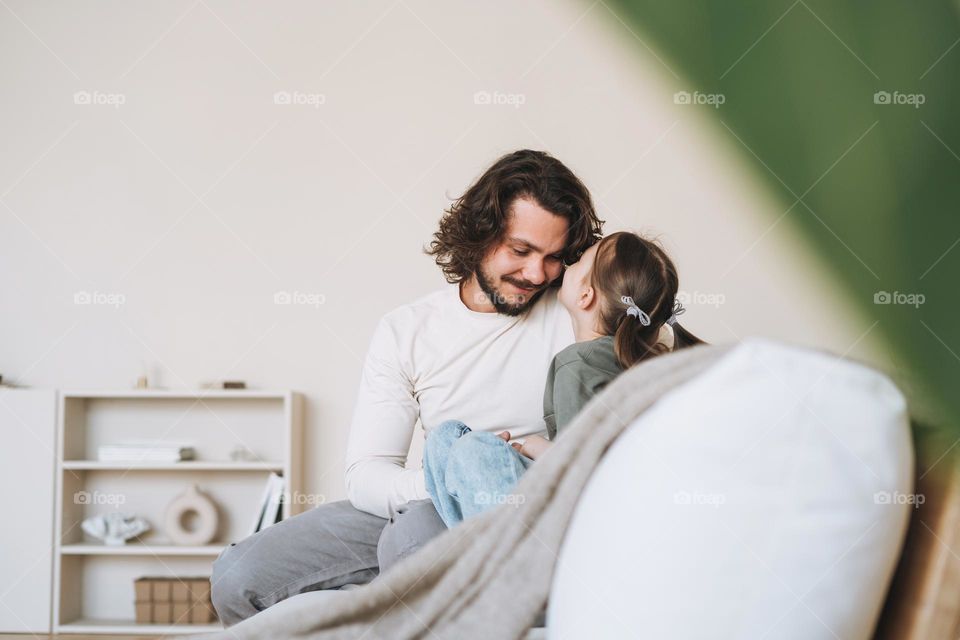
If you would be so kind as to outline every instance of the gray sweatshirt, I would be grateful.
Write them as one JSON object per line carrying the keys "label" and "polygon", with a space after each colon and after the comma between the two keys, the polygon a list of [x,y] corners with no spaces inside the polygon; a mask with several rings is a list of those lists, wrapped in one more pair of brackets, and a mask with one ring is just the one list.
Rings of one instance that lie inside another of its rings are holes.
{"label": "gray sweatshirt", "polygon": [[560,351],[554,358],[548,371],[543,400],[544,418],[550,440],[555,440],[558,431],[564,428],[597,392],[623,371],[614,356],[613,336],[605,336],[593,340],[575,343]]}

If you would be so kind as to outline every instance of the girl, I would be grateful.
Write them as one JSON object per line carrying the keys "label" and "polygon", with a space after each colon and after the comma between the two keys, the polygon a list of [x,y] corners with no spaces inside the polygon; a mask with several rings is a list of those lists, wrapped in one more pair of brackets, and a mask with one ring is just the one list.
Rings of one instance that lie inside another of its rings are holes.
{"label": "girl", "polygon": [[510,433],[475,432],[459,421],[445,421],[428,434],[424,452],[424,467],[427,490],[441,518],[448,527],[498,504],[516,502],[519,498],[509,493],[526,469],[549,449],[553,441],[590,399],[622,371],[639,362],[670,350],[660,339],[664,325],[669,325],[673,335],[672,350],[703,342],[678,324],[677,317],[685,311],[676,299],[679,282],[674,264],[658,245],[631,232],[618,232],[606,237],[586,250],[579,261],[566,269],[558,296],[571,318],[576,342],[556,355],[548,372],[543,403],[548,440],[538,436],[527,437],[523,443],[509,444]]}

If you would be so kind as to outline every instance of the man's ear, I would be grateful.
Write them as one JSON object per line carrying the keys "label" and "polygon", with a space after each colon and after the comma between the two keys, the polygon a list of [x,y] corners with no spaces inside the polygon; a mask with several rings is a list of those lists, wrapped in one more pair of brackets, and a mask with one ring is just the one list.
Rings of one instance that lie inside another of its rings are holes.
{"label": "man's ear", "polygon": [[579,308],[584,311],[589,311],[596,301],[596,296],[594,288],[590,285],[587,285],[581,292],[577,302]]}

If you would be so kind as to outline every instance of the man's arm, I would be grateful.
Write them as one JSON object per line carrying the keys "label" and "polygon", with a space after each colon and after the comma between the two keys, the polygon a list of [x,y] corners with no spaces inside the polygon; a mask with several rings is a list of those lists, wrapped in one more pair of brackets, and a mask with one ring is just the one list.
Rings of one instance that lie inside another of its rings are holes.
{"label": "man's arm", "polygon": [[401,365],[399,346],[392,326],[385,320],[381,320],[376,329],[364,364],[350,431],[346,460],[345,484],[348,498],[357,509],[383,517],[388,517],[390,504],[399,504],[411,500],[428,498],[422,469],[404,469],[420,408],[413,397],[413,385],[408,374]]}

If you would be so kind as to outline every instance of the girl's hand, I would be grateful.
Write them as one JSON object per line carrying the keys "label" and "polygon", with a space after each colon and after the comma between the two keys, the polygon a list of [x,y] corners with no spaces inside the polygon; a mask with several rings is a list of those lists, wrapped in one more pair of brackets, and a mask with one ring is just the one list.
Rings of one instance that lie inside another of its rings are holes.
{"label": "girl's hand", "polygon": [[516,444],[513,445],[521,454],[531,459],[535,460],[542,456],[552,446],[552,442],[540,436],[532,435],[526,438],[523,444],[519,446]]}
{"label": "girl's hand", "polygon": [[511,436],[510,431],[502,431],[504,432],[497,433],[496,436],[502,439],[509,444],[513,449],[519,453],[521,453],[521,449],[522,445],[518,442],[510,442]]}

